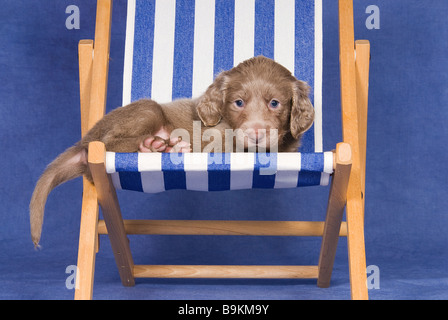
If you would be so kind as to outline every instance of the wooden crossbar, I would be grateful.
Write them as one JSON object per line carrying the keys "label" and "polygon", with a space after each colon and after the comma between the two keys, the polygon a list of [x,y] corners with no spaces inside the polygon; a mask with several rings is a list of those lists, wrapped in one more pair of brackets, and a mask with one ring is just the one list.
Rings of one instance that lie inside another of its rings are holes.
{"label": "wooden crossbar", "polygon": [[293,278],[304,279],[310,279],[317,278],[318,274],[318,266],[274,266],[230,265],[134,265],[133,273],[135,278],[243,278],[252,279],[256,278],[273,279],[289,279]]}
{"label": "wooden crossbar", "polygon": [[[324,222],[310,221],[250,221],[196,220],[124,220],[126,234],[166,235],[226,235],[249,236],[322,236],[324,231]],[[98,224],[98,233],[103,235],[107,234],[107,228],[104,220],[100,220]],[[339,236],[347,236],[347,227],[345,222],[342,222],[340,229]]]}

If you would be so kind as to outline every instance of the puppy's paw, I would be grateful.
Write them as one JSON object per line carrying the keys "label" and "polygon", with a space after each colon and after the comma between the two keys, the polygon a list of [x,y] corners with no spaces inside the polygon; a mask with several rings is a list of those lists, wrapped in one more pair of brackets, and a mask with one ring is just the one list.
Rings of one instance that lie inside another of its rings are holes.
{"label": "puppy's paw", "polygon": [[191,144],[185,141],[180,140],[178,141],[172,145],[171,145],[168,147],[166,152],[181,153],[188,153],[192,151],[191,146]]}
{"label": "puppy's paw", "polygon": [[152,152],[167,152],[167,149],[169,145],[166,140],[158,136],[153,136],[151,135],[142,140],[139,146],[139,152],[147,152],[145,153]]}

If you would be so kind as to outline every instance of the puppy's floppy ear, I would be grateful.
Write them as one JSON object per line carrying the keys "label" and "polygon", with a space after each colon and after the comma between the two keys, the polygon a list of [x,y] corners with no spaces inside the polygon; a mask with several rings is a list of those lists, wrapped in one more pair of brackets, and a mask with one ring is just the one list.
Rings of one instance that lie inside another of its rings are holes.
{"label": "puppy's floppy ear", "polygon": [[225,96],[227,77],[227,73],[222,71],[216,78],[214,82],[210,85],[206,91],[200,98],[197,106],[197,110],[199,117],[205,126],[209,126],[208,127],[217,125],[221,120],[221,110],[223,106],[225,100]]}
{"label": "puppy's floppy ear", "polygon": [[290,127],[292,136],[297,139],[306,131],[312,126],[314,119],[314,109],[312,104],[308,96],[310,88],[307,83],[299,80],[296,80],[293,84],[293,93],[291,110]]}

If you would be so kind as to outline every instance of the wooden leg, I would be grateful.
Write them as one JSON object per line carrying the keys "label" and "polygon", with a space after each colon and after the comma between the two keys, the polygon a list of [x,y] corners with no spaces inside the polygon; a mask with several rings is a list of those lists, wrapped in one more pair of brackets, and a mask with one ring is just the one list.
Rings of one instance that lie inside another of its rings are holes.
{"label": "wooden leg", "polygon": [[98,234],[97,230],[98,222],[98,215],[99,209],[98,205],[96,189],[89,181],[84,178],[83,183],[83,192],[82,209],[79,241],[77,271],[76,279],[75,300],[92,300],[95,260],[97,249],[97,244]]}
{"label": "wooden leg", "polygon": [[[84,178],[83,181],[83,192],[82,207],[78,253],[77,274],[77,283],[75,293],[75,299],[80,300],[88,300],[92,299],[95,263],[95,258],[97,250],[98,235],[97,230],[99,206],[98,205],[96,189],[91,183]],[[90,93],[92,73],[93,57],[93,40],[81,40],[78,45],[79,67],[80,93],[81,121],[81,129],[82,137],[88,130],[88,119],[90,100]]]}
{"label": "wooden leg", "polygon": [[346,213],[348,233],[347,238],[348,247],[349,267],[352,300],[366,300],[368,297],[366,267],[365,241],[364,238],[364,224],[363,203],[360,190],[360,185],[356,189],[357,193],[353,194],[349,189],[346,208]]}
{"label": "wooden leg", "polygon": [[[95,34],[95,60],[94,57],[94,44],[93,40],[81,40],[78,45],[79,65],[80,91],[81,119],[81,133],[83,137],[88,131],[105,113],[105,106],[109,55],[112,0],[98,0],[97,5],[97,14]],[[75,299],[92,299],[95,262],[95,257],[99,247],[99,239],[97,230],[98,224],[98,212],[99,212],[97,188],[84,178],[84,187],[80,232],[78,255],[78,261],[77,286],[75,292]]]}
{"label": "wooden leg", "polygon": [[339,0],[339,32],[341,95],[343,141],[350,144],[352,148],[353,158],[349,184],[347,194],[346,212],[348,231],[348,244],[349,266],[352,299],[367,299],[368,295],[366,283],[366,269],[364,235],[362,181],[361,183],[362,171],[360,161],[360,145],[359,124],[357,98],[357,84],[356,80],[354,30],[353,9],[353,0]]}
{"label": "wooden leg", "polygon": [[134,280],[133,271],[134,265],[120,209],[115,189],[112,184],[110,176],[106,173],[105,164],[105,145],[101,142],[92,142],[89,144],[88,157],[89,167],[94,181],[98,196],[98,201],[101,207],[117,265],[123,286],[134,286]]}
{"label": "wooden leg", "polygon": [[317,286],[324,288],[329,287],[337,246],[344,209],[346,203],[347,189],[349,180],[352,161],[352,154],[350,145],[345,143],[339,143],[336,149],[336,158],[335,171],[332,180],[329,197],[325,224],[319,260],[318,279]]}

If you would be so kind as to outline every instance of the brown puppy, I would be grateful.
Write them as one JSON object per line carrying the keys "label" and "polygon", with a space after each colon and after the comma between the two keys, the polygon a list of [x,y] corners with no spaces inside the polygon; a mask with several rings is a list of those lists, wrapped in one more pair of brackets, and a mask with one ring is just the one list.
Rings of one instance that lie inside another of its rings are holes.
{"label": "brown puppy", "polygon": [[[202,96],[196,99],[184,99],[161,105],[151,100],[141,100],[113,111],[104,116],[80,141],[60,155],[47,167],[37,183],[30,202],[30,217],[32,241],[37,246],[40,240],[46,199],[53,188],[67,181],[82,175],[92,181],[87,162],[87,152],[89,141],[103,141],[108,151],[119,152],[190,152],[192,147],[195,152],[210,151],[209,144],[211,134],[215,146],[220,144],[221,148],[213,148],[214,152],[254,151],[258,145],[261,150],[288,152],[296,151],[303,133],[312,125],[314,118],[314,109],[308,97],[309,88],[307,84],[298,80],[285,68],[272,60],[260,56],[248,60],[231,69],[220,74]],[[201,136],[200,141],[195,141],[195,130],[199,128]],[[179,139],[176,133],[180,128],[186,133]],[[212,135],[208,127],[214,127]]]}

